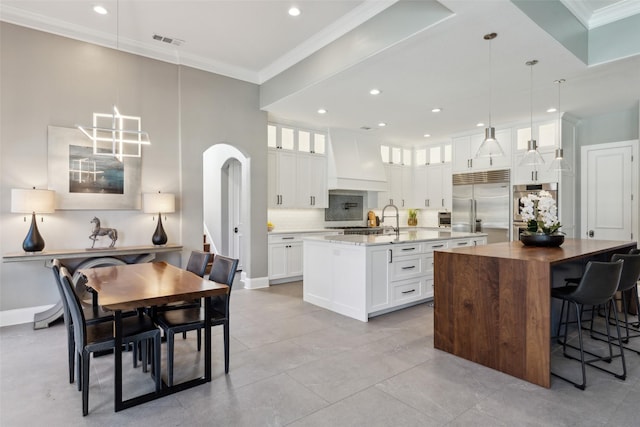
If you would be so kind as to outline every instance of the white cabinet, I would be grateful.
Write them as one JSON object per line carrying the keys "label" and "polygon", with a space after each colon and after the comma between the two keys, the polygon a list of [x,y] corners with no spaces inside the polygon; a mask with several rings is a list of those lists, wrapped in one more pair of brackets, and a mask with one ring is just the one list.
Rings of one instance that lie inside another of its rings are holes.
{"label": "white cabinet", "polygon": [[496,130],[496,137],[505,155],[501,156],[486,158],[475,158],[475,155],[484,138],[484,134],[476,134],[469,136],[456,137],[452,139],[453,149],[453,172],[468,172],[491,169],[501,169],[511,167],[512,144],[511,129]]}
{"label": "white cabinet", "polygon": [[303,272],[303,262],[302,239],[300,235],[278,235],[276,236],[269,236],[268,253],[268,270],[270,280],[276,280],[302,276]]}
{"label": "white cabinet", "polygon": [[322,155],[301,152],[297,154],[297,182],[295,183],[297,188],[296,207],[303,208],[324,208],[328,207],[327,170],[326,157]]}
{"label": "white cabinet", "polygon": [[558,182],[558,177],[557,172],[551,172],[548,170],[549,166],[555,157],[555,151],[548,151],[544,152],[539,150],[540,154],[544,160],[544,164],[535,166],[533,165],[528,165],[520,166],[520,163],[526,152],[518,153],[514,156],[514,165],[513,184],[526,184],[541,183]]}
{"label": "white cabinet", "polygon": [[367,261],[369,289],[368,295],[367,308],[367,312],[374,312],[391,307],[391,303],[388,278],[390,269],[391,250],[385,246],[370,249],[368,254]]}
{"label": "white cabinet", "polygon": [[389,204],[395,205],[399,208],[410,207],[412,198],[413,184],[413,169],[407,166],[388,164],[385,167],[388,186],[388,191],[379,193],[378,198],[378,203],[380,209]]}
{"label": "white cabinet", "polygon": [[452,168],[450,163],[442,163],[425,166],[417,166],[414,171],[414,188],[415,192],[414,201],[415,206],[419,208],[446,209],[451,209],[452,187]]}
{"label": "white cabinet", "polygon": [[295,206],[296,200],[296,180],[297,176],[296,161],[297,161],[295,152],[279,149],[270,149],[268,151],[268,207],[273,208],[291,208]]}

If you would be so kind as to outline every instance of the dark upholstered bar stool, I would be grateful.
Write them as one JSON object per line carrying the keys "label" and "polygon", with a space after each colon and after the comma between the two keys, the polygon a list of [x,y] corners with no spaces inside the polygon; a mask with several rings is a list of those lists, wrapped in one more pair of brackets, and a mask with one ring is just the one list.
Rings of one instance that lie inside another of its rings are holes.
{"label": "dark upholstered bar stool", "polygon": [[[615,305],[614,296],[619,284],[623,266],[623,260],[612,262],[600,262],[592,261],[587,264],[585,271],[577,286],[569,286],[552,289],[552,297],[560,299],[569,304],[575,307],[577,330],[579,341],[579,347],[575,347],[568,344],[568,329],[570,311],[567,307],[564,321],[565,325],[565,331],[562,343],[564,356],[571,359],[580,360],[582,373],[582,383],[577,383],[552,371],[552,375],[569,382],[578,388],[584,390],[586,386],[586,370],[584,366],[588,365],[612,374],[623,381],[626,377],[626,366],[622,344],[620,337],[620,329]],[[582,332],[582,325],[581,314],[583,306],[597,306],[599,305],[608,305],[613,310],[617,336],[611,337],[609,322],[605,322],[609,349],[609,354],[604,356],[597,356],[592,359],[586,360]],[[613,372],[593,364],[596,360],[609,362],[616,356],[620,356],[622,367],[622,373]],[[580,358],[570,355],[567,351],[567,347],[579,350]],[[613,340],[617,341],[621,353],[614,355],[612,345]],[[564,320],[560,319],[561,325]]]}

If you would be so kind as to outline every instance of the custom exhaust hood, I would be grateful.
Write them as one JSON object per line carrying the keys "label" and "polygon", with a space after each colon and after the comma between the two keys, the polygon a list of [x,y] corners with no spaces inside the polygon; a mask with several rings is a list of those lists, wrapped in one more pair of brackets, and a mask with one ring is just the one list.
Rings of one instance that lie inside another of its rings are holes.
{"label": "custom exhaust hood", "polygon": [[339,129],[332,129],[329,133],[328,162],[328,189],[371,191],[388,191],[385,170],[380,155],[379,143],[373,139],[355,132]]}

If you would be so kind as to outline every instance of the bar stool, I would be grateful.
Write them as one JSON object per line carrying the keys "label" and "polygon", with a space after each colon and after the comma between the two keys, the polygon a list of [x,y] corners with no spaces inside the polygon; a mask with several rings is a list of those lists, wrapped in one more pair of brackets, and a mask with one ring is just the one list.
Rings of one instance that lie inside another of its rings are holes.
{"label": "bar stool", "polygon": [[[614,296],[619,284],[624,261],[620,260],[613,262],[604,262],[590,261],[587,265],[584,273],[577,286],[569,286],[558,288],[552,288],[551,293],[552,297],[563,300],[563,308],[565,302],[573,305],[575,309],[579,343],[579,348],[568,344],[568,328],[570,311],[567,307],[565,318],[565,331],[562,343],[564,357],[581,361],[582,383],[575,382],[552,371],[551,374],[572,384],[583,391],[586,386],[586,364],[609,373],[622,380],[626,379],[626,366],[618,321],[617,311],[613,308],[617,337],[611,337],[609,322],[606,322],[607,340],[609,347],[609,356],[601,356],[585,351],[583,342],[581,313],[583,306],[614,305]],[[621,375],[593,364],[597,361],[609,362],[616,356],[621,356],[622,371]],[[567,346],[580,351],[580,359],[567,353]],[[612,343],[613,339],[617,340],[620,351],[619,355],[613,355]],[[585,353],[595,356],[593,359],[585,360]],[[561,318],[559,323],[563,323]]]}

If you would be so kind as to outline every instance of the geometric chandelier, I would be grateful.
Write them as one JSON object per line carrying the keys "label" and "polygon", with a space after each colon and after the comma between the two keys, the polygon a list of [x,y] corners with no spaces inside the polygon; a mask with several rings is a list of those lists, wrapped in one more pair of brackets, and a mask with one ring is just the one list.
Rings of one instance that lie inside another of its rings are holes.
{"label": "geometric chandelier", "polygon": [[97,113],[93,113],[93,127],[85,129],[83,126],[77,126],[93,143],[93,154],[96,155],[116,157],[120,162],[125,157],[141,157],[141,145],[150,145],[149,134],[141,129],[141,121],[140,117],[122,115],[114,104],[113,114]]}

